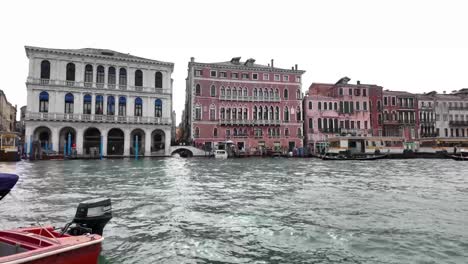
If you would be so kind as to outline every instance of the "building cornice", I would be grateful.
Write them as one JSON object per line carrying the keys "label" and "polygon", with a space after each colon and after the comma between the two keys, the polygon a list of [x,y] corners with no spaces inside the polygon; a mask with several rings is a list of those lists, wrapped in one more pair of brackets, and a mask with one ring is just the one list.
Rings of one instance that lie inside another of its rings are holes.
{"label": "building cornice", "polygon": [[170,67],[172,72],[174,68],[174,63],[154,60],[141,58],[126,58],[115,56],[117,57],[112,57],[103,55],[95,54],[90,54],[78,51],[78,50],[74,51],[70,50],[52,49],[39,47],[25,46],[26,54],[29,59],[30,57],[30,52],[40,52],[52,54],[65,55],[69,55],[88,58],[96,58],[108,60],[122,61],[127,62],[142,63]]}
{"label": "building cornice", "polygon": [[253,71],[258,72],[263,72],[284,73],[297,74],[301,75],[305,73],[307,71],[301,70],[293,70],[277,68],[273,68],[265,66],[261,67],[253,67],[245,66],[244,64],[236,65],[227,65],[212,63],[190,62],[189,63],[189,67],[207,67],[219,69],[234,70],[241,72]]}

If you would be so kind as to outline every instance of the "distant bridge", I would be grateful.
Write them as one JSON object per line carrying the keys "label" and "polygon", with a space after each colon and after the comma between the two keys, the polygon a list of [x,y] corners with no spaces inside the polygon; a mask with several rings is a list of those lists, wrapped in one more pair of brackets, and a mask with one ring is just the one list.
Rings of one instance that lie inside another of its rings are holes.
{"label": "distant bridge", "polygon": [[192,146],[171,146],[169,151],[171,155],[178,154],[182,156],[193,156],[198,157],[203,156],[207,156],[211,153],[202,150],[198,148],[196,148]]}

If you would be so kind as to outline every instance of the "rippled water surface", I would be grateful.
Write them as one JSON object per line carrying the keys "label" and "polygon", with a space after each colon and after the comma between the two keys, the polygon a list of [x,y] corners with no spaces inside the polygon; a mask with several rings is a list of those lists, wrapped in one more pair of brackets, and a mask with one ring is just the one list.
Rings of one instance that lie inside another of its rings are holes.
{"label": "rippled water surface", "polygon": [[0,229],[12,228],[36,223],[62,225],[73,218],[77,204],[84,199],[99,197],[112,197],[114,219],[106,226],[103,255],[113,263],[468,263],[468,163],[448,160],[383,160],[371,162],[325,161],[314,159],[231,159],[227,160],[167,158],[150,160],[56,161],[1,163],[0,168],[3,172],[17,172],[21,177],[12,194],[0,202]]}

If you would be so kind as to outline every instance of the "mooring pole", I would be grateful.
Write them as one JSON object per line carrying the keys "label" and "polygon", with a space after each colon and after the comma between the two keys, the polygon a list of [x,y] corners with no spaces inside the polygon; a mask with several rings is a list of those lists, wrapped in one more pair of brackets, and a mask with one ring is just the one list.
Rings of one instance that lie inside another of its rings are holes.
{"label": "mooring pole", "polygon": [[103,152],[102,154],[103,148],[103,137],[101,134],[100,139],[100,152],[99,150],[100,154],[100,160],[104,159],[103,158]]}
{"label": "mooring pole", "polygon": [[139,147],[138,144],[138,135],[136,135],[135,138],[135,160],[138,160],[138,150],[139,152],[138,147]]}

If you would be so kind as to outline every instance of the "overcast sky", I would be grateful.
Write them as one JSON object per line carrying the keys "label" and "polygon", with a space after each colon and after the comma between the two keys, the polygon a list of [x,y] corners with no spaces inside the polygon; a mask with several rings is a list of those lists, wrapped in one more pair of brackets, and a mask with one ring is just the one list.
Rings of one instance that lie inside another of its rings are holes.
{"label": "overcast sky", "polygon": [[335,82],[343,76],[349,76],[355,82],[378,84],[389,90],[406,90],[411,92],[448,91],[468,87],[468,6],[462,1],[351,1],[270,1],[233,1],[83,1],[30,1],[0,1],[1,53],[1,89],[5,92],[9,101],[19,107],[26,104],[26,89],[25,82],[28,72],[28,62],[24,49],[25,45],[53,48],[77,49],[82,48],[105,48],[138,56],[175,63],[174,80],[174,105],[179,123],[184,104],[185,82],[188,62],[191,56],[202,62],[226,61],[236,56],[256,59],[256,63],[268,64],[273,57],[276,67],[289,68],[295,64],[307,72],[303,77],[303,91],[307,90],[312,82]]}

